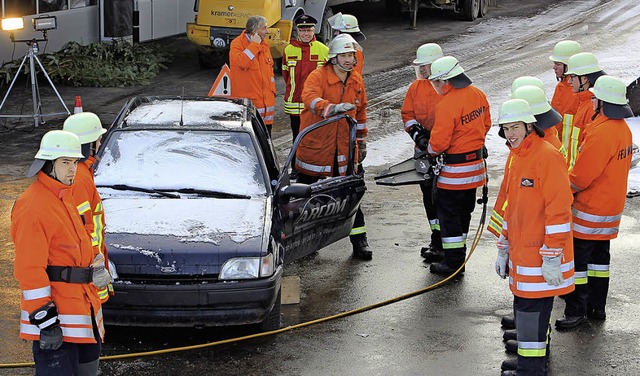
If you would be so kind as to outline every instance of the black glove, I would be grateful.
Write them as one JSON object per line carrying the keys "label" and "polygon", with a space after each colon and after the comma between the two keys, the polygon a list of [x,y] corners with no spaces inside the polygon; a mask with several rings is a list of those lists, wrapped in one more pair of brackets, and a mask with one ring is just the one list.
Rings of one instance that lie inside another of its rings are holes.
{"label": "black glove", "polygon": [[430,132],[424,129],[421,125],[416,123],[411,126],[408,132],[411,137],[414,141],[420,150],[427,150],[430,136]]}
{"label": "black glove", "polygon": [[40,329],[40,338],[39,343],[40,349],[45,350],[58,350],[61,346],[63,342],[63,334],[60,325],[56,323],[44,329]]}

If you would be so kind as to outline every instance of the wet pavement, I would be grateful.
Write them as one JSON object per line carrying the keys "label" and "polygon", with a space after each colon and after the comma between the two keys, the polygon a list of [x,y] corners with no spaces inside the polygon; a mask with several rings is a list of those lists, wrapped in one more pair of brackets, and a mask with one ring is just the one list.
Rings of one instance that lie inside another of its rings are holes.
{"label": "wet pavement", "polygon": [[[495,239],[485,232],[468,264],[465,275],[433,291],[374,310],[272,336],[206,348],[128,359],[102,361],[103,375],[491,375],[499,375],[501,361],[506,359],[499,318],[511,311],[512,296],[505,281],[494,275]],[[467,29],[471,25],[430,12],[422,15],[418,31],[407,30],[403,20],[378,21],[363,14],[360,23],[367,35],[365,75],[371,103],[371,142],[382,139],[400,130],[399,105],[413,73],[401,68],[409,63],[418,45],[434,40],[464,59],[465,66],[495,103],[500,101],[514,77],[525,72],[536,75],[551,68],[546,57],[556,40],[570,36],[597,49],[606,42],[594,40],[584,27],[598,28],[596,14],[584,20],[573,14],[606,4],[613,6],[634,1],[538,1],[523,4],[519,14],[533,16],[531,23],[567,19],[562,29],[534,32],[520,40],[510,35],[500,48],[500,37],[485,43],[477,29]],[[368,191],[363,203],[374,259],[368,263],[350,259],[351,244],[345,239],[286,268],[286,274],[301,276],[301,303],[283,307],[282,323],[284,327],[373,304],[435,284],[442,278],[431,274],[417,252],[428,241],[419,187],[376,187],[372,177],[387,166],[373,166],[367,169]],[[635,300],[640,285],[635,268],[640,241],[638,199],[628,199],[619,239],[611,241],[612,275],[606,322],[591,321],[574,332],[552,332],[550,375],[640,375],[640,307]],[[13,202],[31,181],[21,177],[31,161],[43,132],[61,127],[62,119],[53,119],[29,133],[30,123],[7,124],[0,136],[0,282],[3,292],[0,308],[0,364],[31,361],[29,344],[17,339],[19,291],[13,277],[13,249],[9,233],[9,214]],[[171,68],[161,73],[151,86],[107,89],[58,87],[68,106],[72,106],[75,95],[82,95],[84,110],[96,112],[105,124],[111,122],[128,97],[135,95],[179,95],[184,85],[185,95],[201,95],[208,91],[217,71],[198,69],[195,51],[182,36],[162,42],[178,52]],[[200,344],[253,333],[251,328],[199,329],[131,328],[108,328],[104,356]],[[280,114],[276,121],[275,142],[282,157],[289,150],[288,121]],[[504,0],[484,24],[491,25],[512,15],[521,2]],[[11,103],[12,109],[29,108],[30,94],[23,82]],[[491,170],[490,205],[495,200],[501,171]],[[32,375],[31,368],[0,369],[0,375]],[[491,68],[500,52],[510,56],[499,63],[509,67],[498,74]],[[56,108],[56,98],[42,88],[45,108]],[[562,317],[563,300],[555,301],[553,319]],[[481,211],[476,207],[470,237],[478,227]],[[283,91],[281,78],[277,77],[279,94]],[[526,23],[526,19],[516,18],[512,24]],[[605,7],[597,14],[610,13]]]}

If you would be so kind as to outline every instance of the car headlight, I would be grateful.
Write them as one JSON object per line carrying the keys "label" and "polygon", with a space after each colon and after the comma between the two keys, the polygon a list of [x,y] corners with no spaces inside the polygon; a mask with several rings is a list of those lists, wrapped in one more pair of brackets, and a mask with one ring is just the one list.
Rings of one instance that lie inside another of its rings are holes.
{"label": "car headlight", "polygon": [[223,265],[220,272],[219,277],[220,280],[256,279],[260,277],[268,277],[273,275],[275,269],[273,256],[271,253],[264,257],[251,257],[233,258],[226,261]]}

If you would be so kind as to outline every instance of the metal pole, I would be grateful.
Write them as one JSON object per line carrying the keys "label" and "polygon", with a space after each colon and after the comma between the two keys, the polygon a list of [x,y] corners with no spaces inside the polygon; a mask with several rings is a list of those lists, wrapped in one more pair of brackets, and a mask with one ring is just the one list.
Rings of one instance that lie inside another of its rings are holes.
{"label": "metal pole", "polygon": [[34,49],[37,49],[37,43],[33,42],[29,47],[29,53],[28,51],[29,61],[32,95],[33,113],[34,127],[38,127],[38,119],[40,111],[39,108],[40,107],[38,99],[39,97],[37,94],[37,80],[34,59]]}

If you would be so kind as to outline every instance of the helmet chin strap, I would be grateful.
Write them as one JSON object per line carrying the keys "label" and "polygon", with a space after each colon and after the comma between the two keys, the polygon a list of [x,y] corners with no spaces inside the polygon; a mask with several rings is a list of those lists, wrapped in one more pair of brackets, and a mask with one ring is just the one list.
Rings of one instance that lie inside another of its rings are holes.
{"label": "helmet chin strap", "polygon": [[349,72],[353,70],[357,63],[357,59],[354,58],[354,62],[350,68],[347,68],[340,64],[338,57],[336,55],[335,60],[335,65],[336,65],[342,70],[346,72]]}

